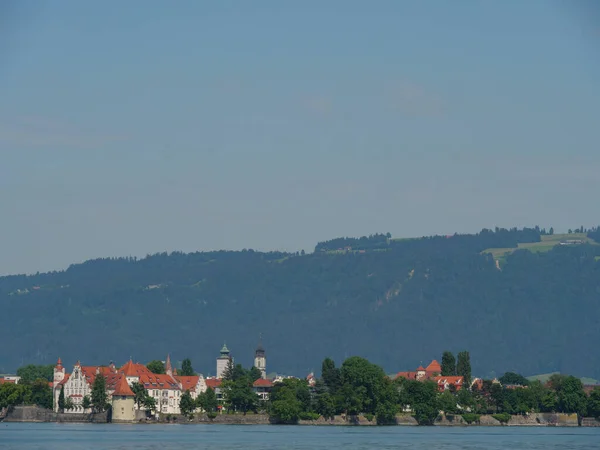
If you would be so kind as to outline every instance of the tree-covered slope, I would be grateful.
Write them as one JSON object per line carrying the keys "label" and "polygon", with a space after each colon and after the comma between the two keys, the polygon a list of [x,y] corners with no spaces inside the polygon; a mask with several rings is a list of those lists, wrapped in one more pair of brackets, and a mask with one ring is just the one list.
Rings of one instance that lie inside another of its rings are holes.
{"label": "tree-covered slope", "polygon": [[206,375],[215,373],[215,356],[225,340],[237,361],[249,366],[260,332],[267,350],[267,370],[301,375],[317,369],[326,355],[338,359],[360,354],[383,366],[387,372],[413,369],[422,362],[440,357],[442,350],[470,350],[475,375],[510,370],[530,374],[558,371],[600,377],[600,354],[595,350],[600,334],[600,245],[560,246],[541,254],[519,249],[508,256],[500,271],[492,255],[480,252],[488,248],[515,247],[519,243],[540,241],[540,229],[483,231],[477,235],[460,235],[396,241],[385,235],[374,235],[371,247],[368,239],[359,241],[358,249],[352,248],[352,238],[319,243],[314,253],[305,255],[248,251],[157,254],[140,260],[129,258],[93,260],[55,273],[0,278],[0,338],[2,342],[0,372],[13,370],[23,362],[48,363],[60,355],[69,364],[78,359],[89,364],[121,362],[130,357],[143,362],[170,354],[176,360],[191,357],[195,368]]}

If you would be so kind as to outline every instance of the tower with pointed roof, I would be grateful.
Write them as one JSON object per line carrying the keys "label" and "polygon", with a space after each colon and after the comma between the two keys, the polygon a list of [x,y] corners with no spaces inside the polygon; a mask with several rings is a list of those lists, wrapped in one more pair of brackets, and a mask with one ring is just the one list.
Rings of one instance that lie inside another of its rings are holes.
{"label": "tower with pointed roof", "polygon": [[219,380],[222,378],[230,361],[233,361],[230,352],[225,343],[224,344],[220,352],[220,356],[216,359],[216,376]]}
{"label": "tower with pointed roof", "polygon": [[165,373],[170,376],[173,376],[173,371],[170,358],[170,356],[168,353],[165,365]]}
{"label": "tower with pointed roof", "polygon": [[266,380],[266,355],[265,350],[262,344],[262,334],[259,339],[259,343],[255,351],[254,366],[261,371],[261,378]]}
{"label": "tower with pointed roof", "polygon": [[53,380],[53,407],[54,411],[58,411],[58,399],[60,395],[60,389],[59,384],[64,380],[65,376],[65,369],[62,364],[61,358],[59,357],[56,365],[54,369]]}

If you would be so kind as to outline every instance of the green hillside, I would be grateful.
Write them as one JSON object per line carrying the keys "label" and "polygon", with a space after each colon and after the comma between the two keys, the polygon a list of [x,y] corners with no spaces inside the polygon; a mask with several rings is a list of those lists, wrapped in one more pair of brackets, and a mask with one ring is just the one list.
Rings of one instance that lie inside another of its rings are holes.
{"label": "green hillside", "polygon": [[474,374],[497,372],[544,373],[555,371],[600,378],[600,355],[595,348],[600,336],[600,245],[555,246],[545,252],[509,251],[500,271],[486,248],[509,249],[550,245],[542,230],[536,229],[494,229],[470,235],[435,236],[395,241],[388,233],[355,238],[338,238],[318,243],[312,253],[261,252],[252,250],[154,254],[144,258],[105,258],[74,265],[63,271],[0,278],[0,342],[5,343],[0,360],[0,372],[11,372],[24,362],[48,364],[60,356],[68,366],[79,359],[86,364],[124,363],[130,356],[139,361],[162,359],[170,352],[172,360],[193,359],[195,369],[207,375],[215,373],[215,359],[225,340],[239,363],[251,365],[255,347],[262,332],[270,372],[303,375],[311,371],[319,372],[320,362],[327,356],[339,361],[353,355],[364,356],[390,373],[414,369],[423,361],[440,358],[442,351],[470,350]]}
{"label": "green hillside", "polygon": [[557,246],[570,240],[579,240],[585,243],[593,245],[600,245],[592,239],[588,237],[586,233],[572,233],[570,234],[564,234],[542,235],[540,242],[526,243],[519,243],[516,247],[502,248],[490,248],[486,249],[481,253],[490,253],[496,259],[504,263],[507,255],[519,249],[524,249],[533,252],[546,252]]}

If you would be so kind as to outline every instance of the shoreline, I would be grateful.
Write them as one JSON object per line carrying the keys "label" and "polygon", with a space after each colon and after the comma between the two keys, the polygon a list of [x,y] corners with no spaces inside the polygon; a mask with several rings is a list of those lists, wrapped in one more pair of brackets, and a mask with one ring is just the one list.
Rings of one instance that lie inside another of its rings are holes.
{"label": "shoreline", "polygon": [[[300,420],[296,423],[290,424],[275,423],[267,414],[222,414],[213,419],[208,418],[206,414],[197,414],[191,419],[181,416],[160,417],[159,420],[149,419],[142,419],[130,422],[110,422],[107,413],[93,414],[70,414],[58,413],[34,406],[16,406],[6,416],[3,421],[7,423],[102,423],[155,425],[153,424],[206,425],[273,425],[296,426],[344,426],[348,427],[365,426],[375,427],[418,426],[417,421],[409,414],[397,414],[394,424],[378,425],[373,417],[370,422],[365,416],[336,416],[331,419],[320,418],[315,420]],[[552,413],[533,413],[526,416],[512,416],[507,424],[503,424],[489,415],[481,415],[477,423],[467,424],[461,415],[440,415],[431,426],[438,427],[569,427],[600,427],[600,420],[593,418],[578,418],[576,414]]]}

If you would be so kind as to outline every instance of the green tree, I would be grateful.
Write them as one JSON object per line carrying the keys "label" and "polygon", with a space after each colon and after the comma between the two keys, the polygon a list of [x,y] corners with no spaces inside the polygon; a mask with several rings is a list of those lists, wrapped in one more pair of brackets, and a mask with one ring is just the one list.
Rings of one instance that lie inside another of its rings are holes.
{"label": "green tree", "polygon": [[165,366],[163,362],[158,360],[154,360],[149,362],[146,366],[152,373],[157,374],[165,374]]}
{"label": "green tree", "polygon": [[208,387],[206,391],[200,394],[197,399],[197,405],[203,410],[208,413],[216,412],[218,405],[218,401],[215,392],[212,388]]}
{"label": "green tree", "polygon": [[457,393],[457,403],[465,410],[471,411],[475,405],[473,393],[469,390],[465,388],[461,388]]}
{"label": "green tree", "polygon": [[143,405],[146,410],[148,411],[152,411],[156,409],[156,400],[151,396],[150,395],[146,395],[143,401]]}
{"label": "green tree", "polygon": [[54,373],[54,365],[36,365],[30,364],[25,366],[24,366],[17,369],[17,375],[22,378],[19,381],[20,384],[29,384],[33,383],[36,379],[44,379],[47,381],[53,381]]}
{"label": "green tree", "polygon": [[335,362],[330,358],[326,358],[322,363],[322,378],[329,391],[334,396],[341,384],[340,373],[339,369],[335,367]]}
{"label": "green tree", "polygon": [[438,405],[441,410],[446,414],[455,414],[457,411],[457,401],[456,397],[450,391],[445,391],[439,395],[438,400]]}
{"label": "green tree", "polygon": [[468,351],[463,351],[458,353],[457,362],[456,372],[458,376],[462,376],[464,381],[464,386],[470,386],[471,380],[471,369],[470,356]]}
{"label": "green tree", "polygon": [[[74,404],[71,398],[67,397],[65,400],[64,409],[66,411],[70,410],[74,408]],[[82,403],[83,407],[87,409],[88,408],[90,407],[89,397],[85,396],[82,401]],[[86,402],[87,399],[87,404]]]}
{"label": "green tree", "polygon": [[31,383],[30,388],[30,402],[43,408],[51,409],[53,404],[52,395],[52,390],[49,386],[47,380],[40,378]]}
{"label": "green tree", "polygon": [[142,384],[137,382],[133,382],[131,386],[131,390],[135,395],[134,400],[138,407],[139,409],[141,405],[143,405],[148,394],[145,388]]}
{"label": "green tree", "polygon": [[600,419],[600,387],[596,387],[590,394],[587,403],[587,414],[592,417]]}
{"label": "green tree", "polygon": [[442,356],[441,371],[441,375],[446,376],[456,376],[456,360],[454,354],[449,351],[444,351]]}
{"label": "green tree", "polygon": [[502,385],[510,385],[529,386],[529,381],[525,377],[519,374],[512,372],[506,372],[503,376],[498,379]]}
{"label": "green tree", "polygon": [[91,399],[92,405],[95,412],[101,412],[105,411],[108,407],[106,388],[106,381],[103,375],[97,375],[94,379],[92,386]]}
{"label": "green tree", "polygon": [[233,381],[234,377],[236,376],[235,371],[235,366],[232,358],[229,358],[225,369],[223,373],[222,378],[224,381]]}
{"label": "green tree", "polygon": [[262,377],[262,373],[261,370],[254,366],[253,365],[249,371],[249,376],[250,378],[253,382],[261,378]]}
{"label": "green tree", "polygon": [[317,400],[316,411],[326,419],[333,418],[336,413],[336,406],[335,401],[332,395],[328,392],[323,392],[325,393],[320,394]]}
{"label": "green tree", "polygon": [[345,407],[349,412],[356,414],[361,412],[375,414],[378,401],[381,397],[380,393],[386,376],[382,368],[369,362],[369,361],[363,358],[355,356],[345,360],[340,369],[340,375],[343,394],[349,401]]}
{"label": "green tree", "polygon": [[558,407],[561,412],[568,413],[576,413],[581,416],[585,415],[587,403],[585,392],[581,380],[572,376],[567,376],[562,381],[557,391],[558,403]]}
{"label": "green tree", "polygon": [[226,379],[224,374],[224,380],[221,386],[225,405],[229,411],[234,411],[241,412],[245,415],[249,411],[256,411],[258,407],[258,395],[254,392],[251,379],[246,371],[239,365],[228,367],[226,375]]}
{"label": "green tree", "polygon": [[[92,405],[92,403],[91,398],[87,395],[83,397],[82,402],[82,406],[85,410],[89,409]],[[71,403],[71,409],[73,406],[71,401]],[[70,400],[69,398],[68,400]]]}
{"label": "green tree", "polygon": [[191,360],[189,358],[185,358],[182,363],[180,375],[185,376],[193,376],[196,374],[195,373],[192,366]]}
{"label": "green tree", "polygon": [[61,412],[64,412],[65,406],[65,402],[64,385],[61,385],[61,389],[59,394],[58,403],[58,407]]}
{"label": "green tree", "polygon": [[182,415],[191,417],[196,406],[195,402],[191,396],[191,395],[188,389],[181,395],[179,404],[180,410]]}
{"label": "green tree", "polygon": [[308,412],[307,407],[299,397],[304,397],[303,391],[308,392],[308,387],[305,380],[286,379],[275,384],[271,392],[269,401],[270,405],[269,410],[270,417],[281,423],[296,423],[300,414],[304,412]]}

